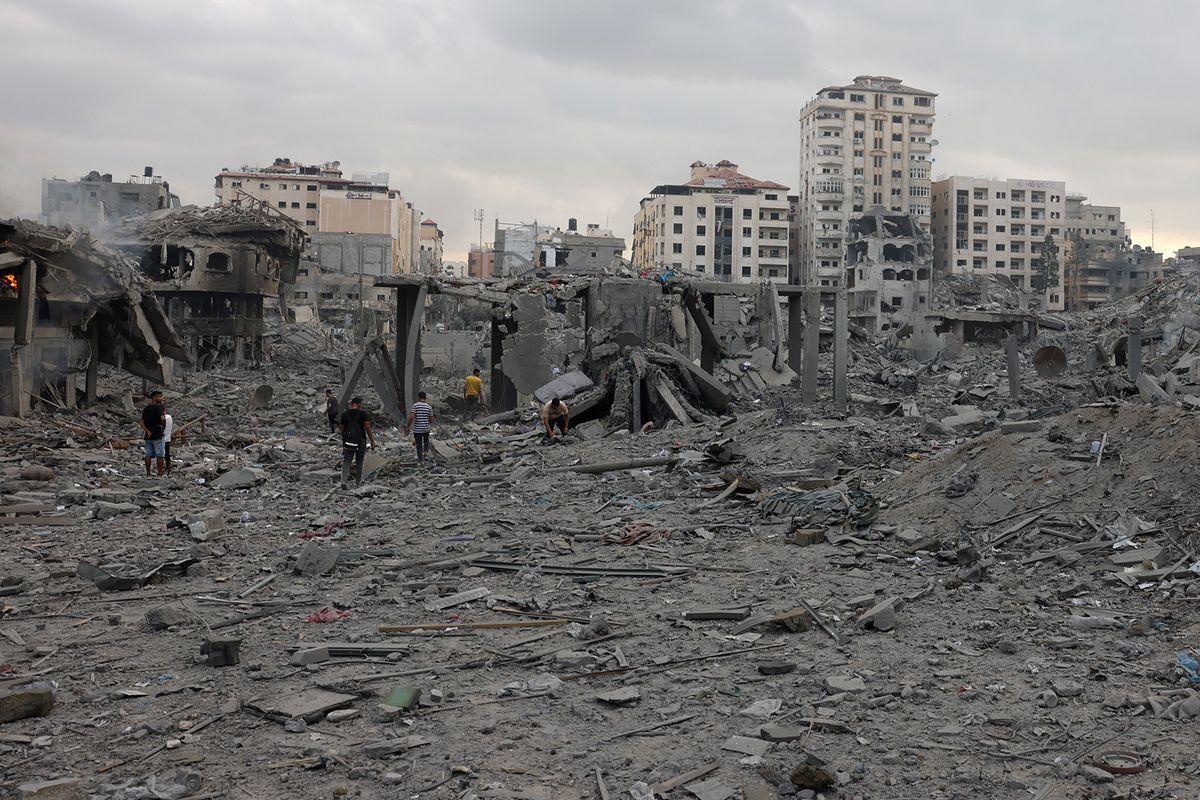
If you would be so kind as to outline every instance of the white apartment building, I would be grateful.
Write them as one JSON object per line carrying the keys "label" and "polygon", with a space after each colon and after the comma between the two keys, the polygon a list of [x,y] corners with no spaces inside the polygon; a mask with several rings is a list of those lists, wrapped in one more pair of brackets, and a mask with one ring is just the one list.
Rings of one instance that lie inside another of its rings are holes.
{"label": "white apartment building", "polygon": [[870,208],[881,207],[887,212],[913,215],[927,229],[930,221],[930,168],[932,147],[938,143],[932,137],[936,94],[904,85],[900,79],[884,76],[857,76],[850,85],[826,87],[804,106],[800,118],[800,179],[794,225],[798,251],[795,280],[806,285],[837,286],[844,282],[848,222]]}
{"label": "white apartment building", "polygon": [[788,222],[789,212],[788,187],[778,183],[755,179],[738,172],[738,165],[724,159],[713,165],[698,160],[691,165],[691,178],[687,183],[656,186],[641,202],[635,217],[631,260],[639,271],[675,270],[731,282],[749,283],[764,280],[787,283],[789,255]]}
{"label": "white apartment building", "polygon": [[1063,310],[1063,288],[1066,257],[1066,194],[1064,182],[1019,179],[993,180],[962,176],[954,176],[933,183],[933,230],[935,269],[948,274],[997,274],[1009,277],[1017,287],[1030,291],[1034,272],[1042,267],[1043,244],[1048,234],[1058,248],[1058,283],[1047,292],[1042,307],[1048,310]]}

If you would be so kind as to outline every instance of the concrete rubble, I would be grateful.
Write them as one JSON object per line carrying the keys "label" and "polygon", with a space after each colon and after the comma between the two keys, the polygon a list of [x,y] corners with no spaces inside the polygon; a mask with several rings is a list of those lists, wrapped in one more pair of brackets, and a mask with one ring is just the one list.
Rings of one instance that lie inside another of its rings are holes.
{"label": "concrete rubble", "polygon": [[[323,349],[257,347],[252,330],[235,357],[181,363],[207,351],[185,341],[165,388],[176,426],[171,477],[145,480],[135,427],[146,375],[104,368],[86,408],[39,404],[0,428],[0,797],[151,798],[410,796],[470,798],[1189,798],[1200,775],[1194,748],[1200,717],[1200,525],[1189,466],[1200,461],[1199,279],[1187,271],[1116,304],[1078,315],[1040,315],[962,287],[958,302],[929,301],[938,320],[922,343],[921,321],[880,332],[836,325],[829,306],[807,317],[817,398],[806,402],[786,310],[775,290],[607,276],[542,283],[381,279],[397,296],[396,338],[354,347],[329,337]],[[491,321],[480,342],[489,407],[472,421],[447,406],[463,387],[422,367],[420,313],[431,293],[485,306]],[[324,390],[357,383],[378,423],[361,488],[337,489],[341,451],[324,418]],[[439,414],[432,465],[419,467],[398,419],[417,389],[428,391]],[[536,415],[547,384],[566,395],[582,431],[548,443]],[[1066,363],[1048,375],[1036,353],[1053,345]],[[840,379],[848,392],[844,412],[833,397]],[[1143,375],[1164,393],[1138,391]]]}

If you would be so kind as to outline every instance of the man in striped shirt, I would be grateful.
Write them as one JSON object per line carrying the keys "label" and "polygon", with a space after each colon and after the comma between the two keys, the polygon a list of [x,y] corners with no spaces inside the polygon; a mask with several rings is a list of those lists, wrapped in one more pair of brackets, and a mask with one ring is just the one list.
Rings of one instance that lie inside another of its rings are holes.
{"label": "man in striped shirt", "polygon": [[432,423],[436,418],[431,405],[427,401],[427,394],[422,390],[418,395],[418,400],[412,405],[404,432],[412,431],[416,448],[418,464],[424,464],[425,455],[430,451],[430,434]]}

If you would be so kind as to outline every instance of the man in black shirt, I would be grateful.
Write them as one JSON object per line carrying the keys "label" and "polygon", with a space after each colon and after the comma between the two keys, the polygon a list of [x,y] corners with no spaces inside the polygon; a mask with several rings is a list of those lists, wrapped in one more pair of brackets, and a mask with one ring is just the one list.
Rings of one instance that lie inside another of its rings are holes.
{"label": "man in black shirt", "polygon": [[343,411],[339,419],[343,443],[343,461],[341,473],[341,488],[345,489],[350,478],[352,461],[356,466],[355,472],[357,484],[361,485],[363,467],[368,439],[372,448],[376,447],[373,432],[370,414],[361,408],[362,398],[356,397],[351,400],[349,409]]}
{"label": "man in black shirt", "polygon": [[165,467],[165,445],[164,441],[165,419],[165,407],[163,403],[163,393],[157,390],[151,393],[151,403],[144,408],[139,422],[144,434],[144,440],[145,468],[147,477],[151,476],[151,463],[152,459],[156,461],[157,473],[160,478],[163,474]]}
{"label": "man in black shirt", "polygon": [[333,393],[331,389],[326,389],[326,415],[328,419],[329,427],[331,433],[336,432],[337,428],[339,412],[339,402],[337,397]]}

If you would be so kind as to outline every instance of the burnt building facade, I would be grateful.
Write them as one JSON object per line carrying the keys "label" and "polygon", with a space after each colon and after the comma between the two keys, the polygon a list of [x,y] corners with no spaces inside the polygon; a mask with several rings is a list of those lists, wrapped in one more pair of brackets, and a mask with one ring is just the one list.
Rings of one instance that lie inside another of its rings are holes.
{"label": "burnt building facade", "polygon": [[125,219],[111,235],[121,249],[137,257],[140,269],[185,343],[190,361],[202,370],[220,362],[234,367],[262,363],[265,304],[280,302],[281,286],[294,283],[307,234],[295,221],[263,207],[220,205],[207,208],[186,207]]}
{"label": "burnt building facade", "polygon": [[98,366],[105,363],[160,385],[170,376],[166,358],[187,362],[190,356],[146,280],[139,275],[135,261],[116,251],[96,245],[87,234],[21,221],[0,222],[0,337],[11,344],[0,348],[0,415],[22,416],[36,404],[67,409],[96,399]]}

